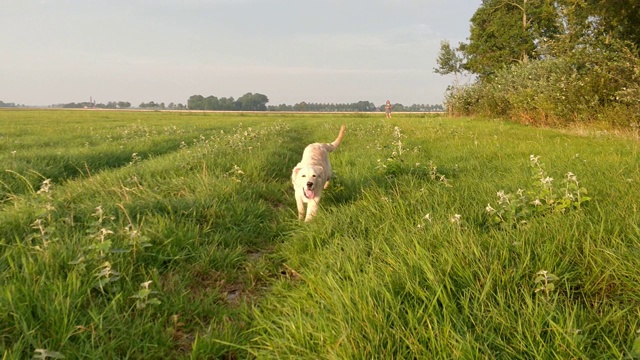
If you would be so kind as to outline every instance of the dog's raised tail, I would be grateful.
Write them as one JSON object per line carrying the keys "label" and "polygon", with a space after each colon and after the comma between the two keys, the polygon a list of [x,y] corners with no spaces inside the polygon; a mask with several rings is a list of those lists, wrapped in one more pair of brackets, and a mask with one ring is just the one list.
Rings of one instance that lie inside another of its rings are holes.
{"label": "dog's raised tail", "polygon": [[344,136],[344,135],[346,127],[344,124],[342,124],[338,136],[333,142],[329,144],[330,146],[329,152],[330,151],[332,151],[336,149],[340,144]]}

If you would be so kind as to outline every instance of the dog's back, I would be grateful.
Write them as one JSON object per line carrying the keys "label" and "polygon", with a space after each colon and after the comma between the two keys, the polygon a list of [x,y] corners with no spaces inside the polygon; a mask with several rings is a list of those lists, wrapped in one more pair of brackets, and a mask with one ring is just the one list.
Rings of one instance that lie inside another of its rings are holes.
{"label": "dog's back", "polygon": [[312,164],[324,164],[328,162],[328,153],[334,151],[340,144],[344,136],[345,129],[345,125],[342,125],[337,138],[331,143],[314,143],[307,146],[304,151],[301,162]]}

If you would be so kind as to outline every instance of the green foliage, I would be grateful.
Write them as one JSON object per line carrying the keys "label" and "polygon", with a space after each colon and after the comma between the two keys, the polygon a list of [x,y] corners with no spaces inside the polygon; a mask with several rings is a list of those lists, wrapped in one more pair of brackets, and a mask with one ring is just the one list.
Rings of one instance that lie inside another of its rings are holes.
{"label": "green foliage", "polygon": [[457,75],[463,72],[463,68],[464,62],[463,55],[457,50],[452,48],[449,42],[445,40],[443,40],[440,45],[440,49],[437,60],[436,60],[438,67],[434,69],[434,72],[439,74],[444,75],[452,74]]}
{"label": "green foliage", "polygon": [[536,216],[542,216],[553,213],[564,213],[573,209],[577,210],[581,209],[582,204],[590,200],[586,195],[588,191],[580,185],[575,174],[568,172],[562,180],[562,184],[559,188],[553,186],[554,179],[548,176],[543,164],[538,156],[530,155],[530,165],[532,174],[530,187],[518,189],[516,193],[506,193],[502,190],[497,192],[498,200],[497,209],[488,204],[486,208],[488,224],[506,227],[515,227],[527,224],[530,219]]}
{"label": "green foliage", "polygon": [[465,65],[466,69],[482,77],[491,76],[500,70],[518,62],[527,63],[529,59],[538,59],[540,55],[538,46],[541,42],[554,36],[558,33],[557,13],[554,1],[545,0],[539,1],[533,1],[521,0],[517,1],[497,0],[489,0],[482,3],[471,19],[471,25],[469,43],[459,47],[468,59]]}
{"label": "green foliage", "polygon": [[412,149],[407,149],[403,148],[403,139],[407,137],[397,125],[393,130],[393,140],[390,146],[387,147],[391,149],[391,153],[384,161],[378,158],[376,168],[390,180],[400,176],[407,175],[413,176],[422,179],[430,179],[438,182],[446,186],[451,186],[445,175],[439,173],[437,167],[431,159],[427,165],[417,162],[412,165],[406,159],[407,151],[419,154],[420,148],[416,147]]}
{"label": "green foliage", "polygon": [[214,96],[209,96],[206,98],[201,95],[192,95],[188,100],[187,105],[190,110],[225,110],[229,111],[233,110],[240,111],[266,111],[267,109],[266,105],[269,101],[267,96],[259,93],[247,93],[236,100],[232,97],[228,98],[218,98]]}
{"label": "green foliage", "polygon": [[535,293],[543,292],[547,301],[549,301],[549,297],[551,292],[555,289],[555,284],[559,279],[557,276],[545,270],[540,270],[536,275],[535,281],[536,286]]}
{"label": "green foliage", "polygon": [[[614,42],[607,44],[597,41],[580,48],[565,56],[516,65],[498,72],[490,79],[481,80],[459,91],[448,93],[447,102],[460,114],[480,114],[488,116],[506,116],[522,123],[553,125],[597,120],[615,127],[628,128],[640,120],[640,104],[636,95],[640,93],[640,60],[622,43]],[[618,109],[615,116],[606,116],[609,110]]]}
{"label": "green foliage", "polygon": [[0,101],[0,108],[12,108],[16,107],[16,104],[14,103],[6,103],[2,101]]}
{"label": "green foliage", "polygon": [[147,281],[140,284],[141,288],[137,293],[130,297],[136,299],[136,308],[139,310],[146,308],[149,305],[160,305],[161,301],[156,298],[151,296],[158,293],[157,291],[153,291],[148,288],[153,281]]}
{"label": "green foliage", "polygon": [[600,0],[563,0],[558,2],[561,10],[564,13],[568,29],[576,37],[597,35],[632,43],[636,48],[640,47],[640,32],[637,25],[640,21],[640,3],[634,0],[618,0],[614,1]]}
{"label": "green foliage", "polygon": [[563,125],[579,122],[596,121],[618,128],[628,128],[640,123],[640,60],[638,53],[640,31],[634,21],[640,19],[640,5],[632,1],[577,1],[573,0],[551,1],[518,1],[492,0],[483,2],[472,18],[469,42],[461,44],[458,49],[466,60],[462,66],[479,77],[475,83],[466,87],[453,86],[445,97],[451,114],[499,116],[530,124]]}
{"label": "green foliage", "polygon": [[[53,107],[70,108],[89,108],[110,109],[126,109],[131,107],[131,103],[126,101],[120,101],[116,102],[114,101],[110,101],[105,104],[103,103],[87,102],[59,104],[53,106]],[[144,106],[139,106],[142,108],[146,107],[146,104],[143,103]]]}

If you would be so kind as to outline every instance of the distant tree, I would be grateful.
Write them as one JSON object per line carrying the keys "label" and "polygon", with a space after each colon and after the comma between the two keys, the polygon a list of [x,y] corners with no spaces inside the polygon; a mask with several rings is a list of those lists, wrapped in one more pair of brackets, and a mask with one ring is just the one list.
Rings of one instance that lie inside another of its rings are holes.
{"label": "distant tree", "polygon": [[376,111],[376,106],[372,103],[368,101],[360,101],[354,104],[354,109],[355,111],[364,112]]}
{"label": "distant tree", "polygon": [[160,104],[155,103],[154,101],[150,101],[149,103],[144,103],[144,102],[139,105],[139,108],[146,109],[161,109],[163,106],[164,108],[164,103]]}
{"label": "distant tree", "polygon": [[123,109],[129,108],[131,107],[131,103],[130,102],[120,101],[117,103],[117,107]]}
{"label": "distant tree", "polygon": [[271,111],[293,111],[293,106],[285,104],[280,104],[276,106],[268,106],[268,110]]}
{"label": "distant tree", "polygon": [[187,103],[187,107],[192,110],[205,110],[204,97],[201,95],[193,95],[188,99]]}
{"label": "distant tree", "polygon": [[219,99],[219,109],[216,110],[221,110],[230,111],[239,110],[233,97],[226,98],[224,97]]}
{"label": "distant tree", "polygon": [[303,102],[298,103],[293,106],[293,110],[296,111],[307,111],[307,103],[303,101]]}
{"label": "distant tree", "polygon": [[194,110],[214,110],[235,111],[239,110],[252,111],[263,111],[267,110],[268,99],[266,95],[255,93],[247,93],[236,100],[232,97],[226,97],[218,98],[212,95],[205,98],[201,95],[194,95],[190,97],[187,104],[189,109]]}
{"label": "distant tree", "polygon": [[214,96],[209,96],[203,100],[203,106],[202,110],[220,110],[221,105],[218,98]]}
{"label": "distant tree", "polygon": [[92,102],[82,102],[78,103],[72,102],[70,103],[64,104],[60,104],[59,107],[66,108],[92,108],[94,107],[94,103]]}
{"label": "distant tree", "polygon": [[411,106],[405,107],[404,108],[405,111],[414,112],[439,112],[443,111],[443,106],[440,104],[431,105],[427,104],[412,104]]}
{"label": "distant tree", "polygon": [[241,97],[236,101],[240,110],[251,111],[263,111],[267,110],[268,97],[265,95],[257,93],[253,94],[249,92]]}

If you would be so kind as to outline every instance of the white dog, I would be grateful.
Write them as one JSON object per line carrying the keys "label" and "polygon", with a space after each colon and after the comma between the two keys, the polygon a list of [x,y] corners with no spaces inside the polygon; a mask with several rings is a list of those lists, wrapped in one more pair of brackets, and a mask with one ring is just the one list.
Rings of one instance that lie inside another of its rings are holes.
{"label": "white dog", "polygon": [[[332,170],[327,153],[334,151],[339,145],[344,135],[345,125],[342,125],[338,137],[331,143],[314,143],[307,146],[303,153],[302,160],[294,167],[291,178],[294,189],[298,212],[298,216],[301,221],[304,217],[306,223],[316,215],[323,189],[327,188],[331,176]],[[306,218],[304,204],[307,203]]]}

